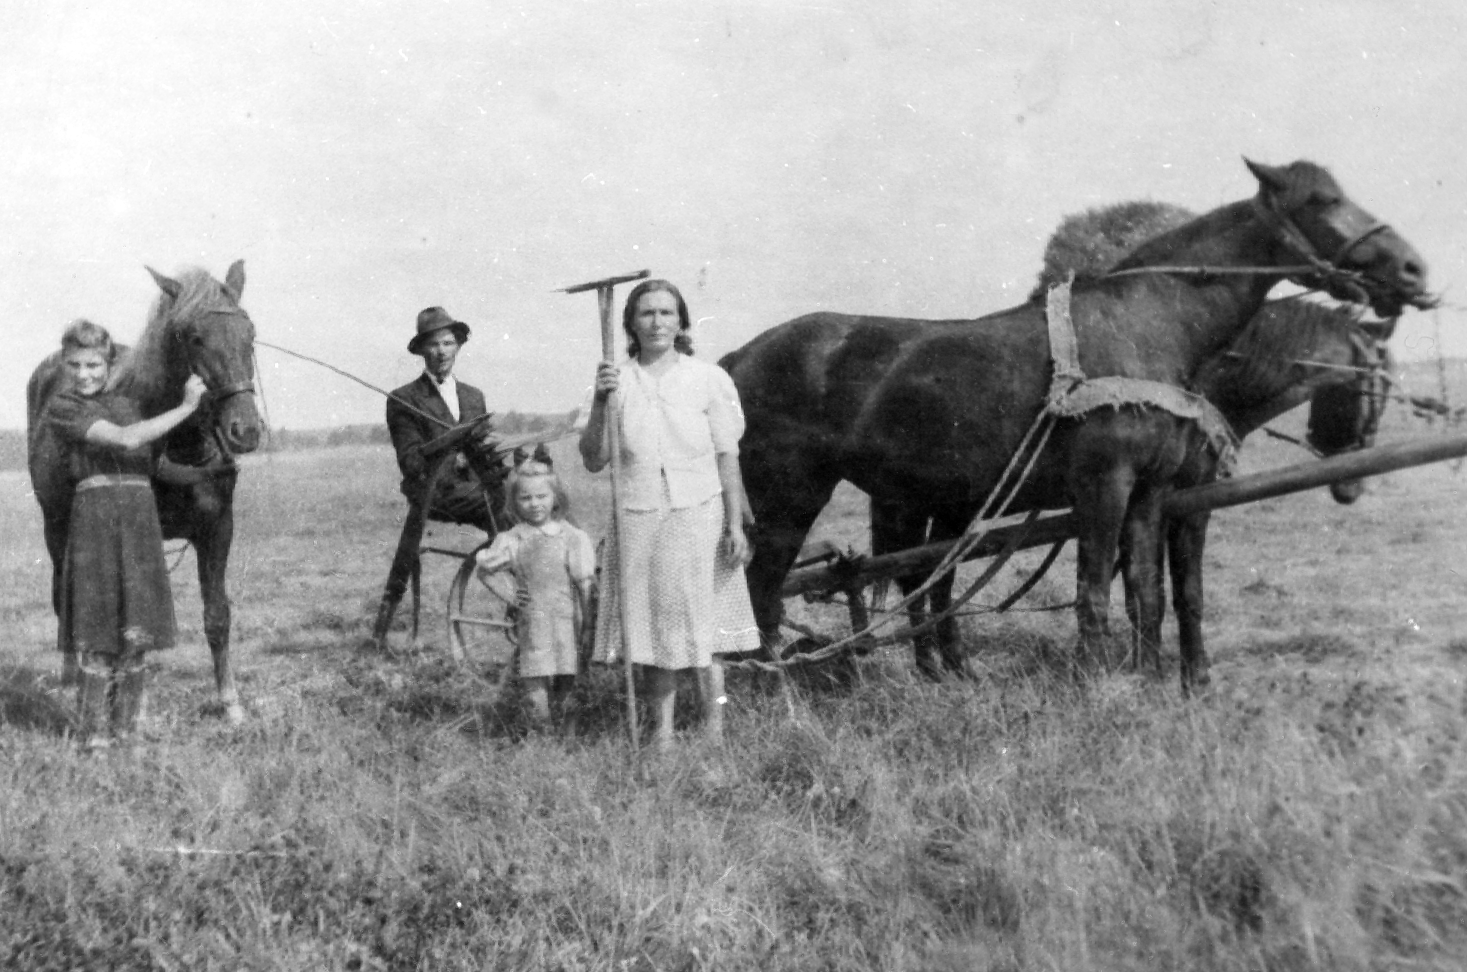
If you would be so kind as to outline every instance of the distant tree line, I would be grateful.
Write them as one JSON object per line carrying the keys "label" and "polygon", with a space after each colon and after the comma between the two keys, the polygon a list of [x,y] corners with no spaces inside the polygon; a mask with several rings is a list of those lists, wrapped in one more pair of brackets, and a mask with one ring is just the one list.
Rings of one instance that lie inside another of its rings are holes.
{"label": "distant tree line", "polygon": [[[389,445],[390,441],[385,423],[343,425],[333,428],[299,429],[278,428],[273,430],[261,450],[279,452],[366,445]],[[491,421],[495,430],[504,436],[537,433],[556,434],[568,429],[577,416],[577,409],[564,413],[546,414],[511,411],[496,413]],[[0,471],[24,470],[27,464],[26,431],[17,429],[0,429]]]}
{"label": "distant tree line", "polygon": [[[390,445],[390,439],[384,423],[346,425],[328,429],[313,429],[297,430],[282,428],[273,430],[266,448],[278,452],[362,445]],[[577,409],[564,413],[546,414],[511,411],[494,413],[491,422],[496,432],[504,436],[524,434],[554,433],[567,429],[576,419]]]}

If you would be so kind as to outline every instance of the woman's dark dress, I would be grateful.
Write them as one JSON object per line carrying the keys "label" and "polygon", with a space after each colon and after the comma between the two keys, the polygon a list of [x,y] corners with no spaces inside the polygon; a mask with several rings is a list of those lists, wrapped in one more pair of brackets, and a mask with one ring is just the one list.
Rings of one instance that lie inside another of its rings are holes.
{"label": "woman's dark dress", "polygon": [[153,463],[150,447],[127,450],[85,441],[87,429],[101,419],[123,427],[139,421],[137,405],[125,397],[105,392],[89,399],[70,391],[58,395],[48,404],[45,417],[67,448],[73,480],[78,483],[72,506],[62,581],[58,643],[63,652],[93,653],[111,656],[117,661],[139,657],[143,652],[174,647],[175,616],[154,496],[148,479]]}

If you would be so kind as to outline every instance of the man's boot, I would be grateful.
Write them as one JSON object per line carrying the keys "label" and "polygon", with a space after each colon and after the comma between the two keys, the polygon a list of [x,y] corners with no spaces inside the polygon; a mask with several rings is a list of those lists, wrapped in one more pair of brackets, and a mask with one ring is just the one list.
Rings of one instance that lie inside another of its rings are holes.
{"label": "man's boot", "polygon": [[371,647],[383,652],[389,651],[387,640],[390,627],[401,597],[401,593],[395,598],[385,592],[379,606],[371,638]]}

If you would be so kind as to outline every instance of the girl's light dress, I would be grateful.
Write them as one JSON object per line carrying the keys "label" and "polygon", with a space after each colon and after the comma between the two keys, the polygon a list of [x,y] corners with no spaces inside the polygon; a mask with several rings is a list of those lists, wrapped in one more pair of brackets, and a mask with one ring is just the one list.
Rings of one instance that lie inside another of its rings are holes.
{"label": "girl's light dress", "polygon": [[482,574],[507,569],[515,580],[521,603],[517,628],[518,643],[517,674],[523,678],[578,674],[579,592],[588,592],[595,579],[595,552],[588,534],[565,521],[551,520],[542,526],[520,523],[498,534],[488,549],[478,553],[477,560]]}

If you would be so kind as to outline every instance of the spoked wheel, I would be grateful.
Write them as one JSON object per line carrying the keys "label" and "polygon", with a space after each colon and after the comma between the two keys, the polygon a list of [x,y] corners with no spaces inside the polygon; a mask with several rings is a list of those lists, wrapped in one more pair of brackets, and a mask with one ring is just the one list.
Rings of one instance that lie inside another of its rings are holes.
{"label": "spoked wheel", "polygon": [[476,554],[489,546],[487,541],[467,555],[454,577],[448,596],[449,643],[452,657],[459,665],[472,660],[475,664],[498,666],[509,665],[513,660],[516,647],[514,605],[481,580],[476,569]]}

